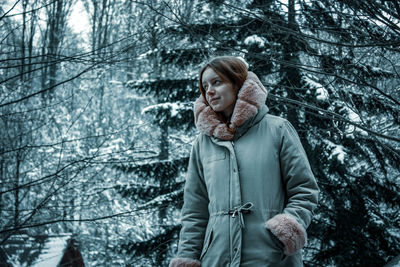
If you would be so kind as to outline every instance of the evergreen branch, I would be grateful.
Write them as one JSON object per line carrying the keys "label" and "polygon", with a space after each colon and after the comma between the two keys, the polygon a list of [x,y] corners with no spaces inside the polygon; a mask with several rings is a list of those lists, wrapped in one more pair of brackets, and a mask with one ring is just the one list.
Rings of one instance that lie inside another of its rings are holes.
{"label": "evergreen branch", "polygon": [[243,8],[238,7],[227,3],[223,3],[224,5],[234,9],[238,10],[251,16],[251,17],[266,23],[276,28],[280,31],[284,32],[296,37],[303,37],[301,38],[296,38],[300,41],[304,41],[304,39],[308,39],[312,40],[317,41],[321,43],[329,44],[344,47],[354,48],[377,47],[398,46],[400,43],[400,41],[394,41],[390,42],[386,41],[361,44],[352,44],[340,42],[336,42],[325,39],[318,38],[318,37],[307,34],[297,30],[295,30],[285,26],[276,24],[271,21],[259,16],[258,15]]}
{"label": "evergreen branch", "polygon": [[379,88],[376,86],[369,83],[363,79],[362,83],[358,83],[352,80],[342,76],[332,73],[330,73],[322,71],[315,70],[305,67],[301,64],[297,64],[287,61],[286,62],[282,60],[275,60],[276,62],[281,63],[281,64],[286,66],[299,68],[299,69],[313,73],[326,75],[329,76],[342,80],[351,84],[359,85],[363,85],[371,88],[375,90],[379,93],[393,102],[400,107],[400,101],[396,99],[389,94],[384,92]]}
{"label": "evergreen branch", "polygon": [[357,123],[354,122],[348,119],[343,116],[331,111],[326,110],[309,104],[303,103],[303,102],[276,95],[272,94],[269,94],[270,97],[275,100],[289,103],[316,111],[329,115],[324,117],[330,119],[334,120],[341,121],[354,126],[363,130],[375,136],[377,136],[388,140],[395,141],[400,143],[400,138],[394,136],[390,136],[377,132]]}

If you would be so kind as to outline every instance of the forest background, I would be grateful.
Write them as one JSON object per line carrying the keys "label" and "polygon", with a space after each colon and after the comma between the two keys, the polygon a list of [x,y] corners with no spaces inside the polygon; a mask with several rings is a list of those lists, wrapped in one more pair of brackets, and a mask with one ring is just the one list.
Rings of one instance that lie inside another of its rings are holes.
{"label": "forest background", "polygon": [[[298,131],[321,189],[320,204],[308,232],[309,241],[303,253],[305,266],[382,266],[400,253],[400,3],[395,0],[285,0],[100,0],[4,0],[0,5],[0,248],[6,248],[16,237],[70,234],[77,240],[87,266],[166,266],[176,252],[186,166],[191,145],[197,133],[193,124],[192,103],[199,94],[197,78],[200,65],[213,55],[234,55],[243,57],[269,91],[267,103],[272,114],[287,118]],[[30,266],[44,247],[26,243],[8,260],[18,266]]]}

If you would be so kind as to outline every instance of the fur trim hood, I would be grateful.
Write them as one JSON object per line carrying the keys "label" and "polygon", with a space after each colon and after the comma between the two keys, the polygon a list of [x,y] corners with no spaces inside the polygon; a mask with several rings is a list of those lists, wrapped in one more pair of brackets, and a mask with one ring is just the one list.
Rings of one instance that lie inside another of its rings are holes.
{"label": "fur trim hood", "polygon": [[221,140],[233,140],[236,132],[236,129],[245,123],[250,118],[256,115],[265,103],[267,96],[267,91],[258,78],[253,72],[248,72],[248,76],[240,89],[239,88],[238,97],[229,124],[222,121],[218,114],[212,110],[212,109],[207,103],[202,95],[197,99],[194,105],[194,109],[195,123],[198,130],[206,134],[206,135],[215,137]]}

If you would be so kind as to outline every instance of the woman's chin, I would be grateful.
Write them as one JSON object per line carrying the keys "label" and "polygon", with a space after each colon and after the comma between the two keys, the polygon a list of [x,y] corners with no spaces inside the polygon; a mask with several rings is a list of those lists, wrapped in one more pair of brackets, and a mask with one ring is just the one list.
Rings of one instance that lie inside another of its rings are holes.
{"label": "woman's chin", "polygon": [[210,106],[215,112],[219,112],[220,110],[218,107],[218,105],[214,105],[210,104]]}

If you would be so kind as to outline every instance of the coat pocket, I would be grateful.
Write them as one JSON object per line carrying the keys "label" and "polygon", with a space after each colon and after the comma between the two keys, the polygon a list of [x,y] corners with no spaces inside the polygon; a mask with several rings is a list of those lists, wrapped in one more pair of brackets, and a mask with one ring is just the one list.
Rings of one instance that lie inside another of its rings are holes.
{"label": "coat pocket", "polygon": [[273,242],[276,246],[277,247],[281,250],[279,251],[283,251],[284,249],[284,244],[280,241],[278,237],[276,237],[268,228],[267,230]]}
{"label": "coat pocket", "polygon": [[278,237],[277,237],[268,229],[266,229],[270,238],[271,239],[273,244],[276,250],[277,249],[279,251],[280,255],[280,260],[283,261],[286,257],[286,255],[284,253],[284,244],[280,241]]}
{"label": "coat pocket", "polygon": [[206,157],[206,161],[207,163],[220,160],[224,160],[226,157],[226,152],[224,151],[218,151],[216,152],[211,154]]}
{"label": "coat pocket", "polygon": [[209,248],[213,238],[213,229],[211,228],[209,232],[208,231],[208,235],[206,232],[205,240],[200,257],[200,261],[202,260],[206,253],[207,253],[208,249]]}
{"label": "coat pocket", "polygon": [[284,244],[280,241],[278,237],[273,234],[271,230],[266,227],[265,222],[266,222],[271,218],[277,214],[279,214],[279,211],[275,210],[265,210],[265,212],[263,215],[263,228],[265,235],[265,236],[267,243],[271,250],[271,259],[272,257],[275,262],[280,262],[284,260],[286,256],[284,253]]}

